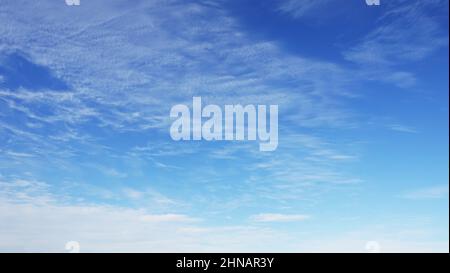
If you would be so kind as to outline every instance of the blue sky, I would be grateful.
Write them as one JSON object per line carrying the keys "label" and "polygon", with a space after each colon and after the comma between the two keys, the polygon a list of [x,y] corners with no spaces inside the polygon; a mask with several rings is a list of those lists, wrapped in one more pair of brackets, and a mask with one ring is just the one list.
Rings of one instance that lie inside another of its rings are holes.
{"label": "blue sky", "polygon": [[[449,159],[448,99],[448,1],[381,0],[381,6],[367,6],[364,0],[196,1],[81,1],[81,6],[67,6],[64,1],[36,1],[2,0],[0,9],[0,251],[26,251],[63,252],[67,241],[78,241],[83,252],[97,251],[168,252],[178,251],[219,252],[366,252],[368,242],[376,241],[382,252],[448,252],[449,213],[448,208]],[[277,104],[279,108],[279,145],[275,152],[260,152],[256,142],[173,141],[170,137],[170,108],[177,103],[191,104],[193,96],[201,96],[204,104]]]}

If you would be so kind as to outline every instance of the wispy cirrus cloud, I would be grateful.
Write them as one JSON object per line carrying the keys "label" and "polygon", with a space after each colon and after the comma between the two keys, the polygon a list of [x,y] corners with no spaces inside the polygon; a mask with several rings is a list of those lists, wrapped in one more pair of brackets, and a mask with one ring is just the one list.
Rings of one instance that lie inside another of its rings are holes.
{"label": "wispy cirrus cloud", "polygon": [[281,0],[278,9],[280,12],[285,13],[293,17],[298,19],[319,8],[328,2],[330,2],[330,0],[283,0],[282,2]]}
{"label": "wispy cirrus cloud", "polygon": [[288,214],[268,213],[261,213],[263,214],[259,214],[251,216],[250,218],[252,221],[261,222],[292,222],[303,221],[309,219],[310,217],[309,215],[297,214]]}
{"label": "wispy cirrus cloud", "polygon": [[[39,157],[44,155],[57,166],[63,166],[75,173],[88,166],[92,166],[109,178],[134,179],[122,170],[89,162],[74,165],[71,161],[84,153],[143,164],[150,161],[160,169],[181,169],[177,163],[163,161],[162,157],[198,154],[202,151],[217,160],[231,154],[230,149],[241,151],[229,145],[222,152],[199,144],[185,145],[169,143],[164,139],[169,125],[168,112],[171,105],[191,100],[193,95],[203,95],[206,103],[235,104],[279,104],[285,113],[286,121],[310,128],[321,127],[348,127],[351,111],[342,111],[336,100],[348,98],[346,86],[351,72],[336,64],[286,54],[272,41],[254,41],[240,31],[237,22],[222,10],[198,3],[181,4],[176,1],[161,3],[139,3],[133,8],[122,10],[111,4],[105,10],[100,2],[93,1],[81,6],[76,18],[65,15],[74,13],[72,8],[58,7],[58,12],[50,13],[45,19],[51,31],[34,31],[31,23],[53,3],[45,3],[35,6],[38,12],[26,15],[26,10],[15,10],[15,16],[4,20],[13,20],[16,31],[4,28],[6,43],[10,47],[27,53],[28,62],[38,65],[46,65],[55,76],[67,82],[71,89],[55,92],[48,90],[31,91],[23,88],[11,92],[7,89],[1,91],[3,101],[14,114],[37,126],[23,126],[5,119],[1,125],[6,134],[22,141],[22,148]],[[299,170],[307,170],[309,165],[298,159],[284,166],[278,165],[277,171],[269,175],[288,184],[296,180],[347,180],[324,166],[310,169],[306,175]],[[333,161],[351,159],[352,155],[340,155],[328,150],[315,150],[315,157]],[[129,143],[118,138],[126,134],[136,134],[137,143]],[[111,146],[112,141],[124,144],[121,150]],[[41,50],[48,42],[55,45],[46,51]],[[140,139],[144,136],[153,135],[151,141]],[[90,16],[95,7],[103,11]],[[33,47],[23,46],[34,40]],[[259,155],[250,155],[251,160],[257,159]],[[242,194],[253,191],[249,186]],[[282,87],[283,82],[289,82],[289,87]],[[217,165],[210,168],[217,173]],[[311,175],[317,171],[324,175]],[[25,22],[16,19],[25,18]],[[49,109],[42,112],[37,109]]]}
{"label": "wispy cirrus cloud", "polygon": [[344,52],[345,59],[368,66],[394,66],[402,63],[421,60],[428,56],[434,51],[440,48],[448,45],[448,38],[443,25],[439,23],[435,16],[429,15],[429,10],[445,5],[448,7],[448,1],[394,1],[391,3],[387,3],[389,11],[377,21],[377,27],[363,38],[359,44]]}
{"label": "wispy cirrus cloud", "polygon": [[[378,27],[344,53],[346,59],[359,67],[291,53],[283,49],[276,41],[254,38],[219,4],[178,1],[138,1],[131,4],[125,1],[87,1],[74,9],[54,1],[20,1],[5,0],[0,7],[0,59],[7,60],[16,56],[29,67],[43,71],[51,80],[36,83],[39,89],[24,84],[11,85],[11,76],[23,74],[21,69],[0,71],[0,219],[0,250],[60,250],[67,240],[79,240],[87,251],[189,251],[260,250],[272,245],[271,251],[304,250],[306,239],[296,231],[282,234],[278,230],[261,227],[260,223],[306,221],[309,215],[297,214],[300,208],[314,208],[328,192],[339,189],[342,196],[355,195],[364,180],[355,165],[363,159],[358,148],[358,137],[349,137],[360,128],[359,103],[366,90],[360,81],[379,80],[401,87],[412,87],[416,82],[416,74],[396,68],[398,64],[422,60],[443,45],[439,24],[422,10],[425,5],[408,5],[384,17]],[[205,104],[279,104],[281,113],[280,118],[281,141],[278,151],[269,155],[257,153],[249,143],[175,143],[168,139],[170,106],[179,103],[190,104],[193,95],[201,95]],[[290,1],[281,1],[275,12],[306,19],[308,13],[318,11],[327,1]],[[402,23],[412,24],[416,16],[419,34],[430,40],[430,45],[413,35]],[[404,122],[411,127],[402,127],[395,120],[382,128],[404,131],[415,130],[415,123]],[[365,235],[352,243],[352,249],[364,251]],[[225,219],[236,225],[215,226],[215,221],[222,223]],[[53,81],[64,83],[64,88],[54,88]],[[254,211],[284,211],[253,215]],[[329,243],[338,250],[341,242]],[[328,244],[317,244],[317,249],[324,249]],[[419,41],[409,47],[408,39]],[[244,218],[245,225],[238,224]]]}
{"label": "wispy cirrus cloud", "polygon": [[409,191],[404,193],[400,195],[402,198],[416,200],[437,199],[448,198],[449,196],[449,186],[447,185],[438,185],[436,186],[427,187],[423,188]]}
{"label": "wispy cirrus cloud", "polygon": [[[361,76],[371,80],[375,80],[395,85],[401,88],[411,88],[417,83],[417,76],[414,72],[406,70],[404,65],[411,63],[422,61],[438,50],[448,46],[448,31],[444,21],[446,16],[445,12],[448,8],[448,1],[435,0],[437,1],[393,1],[383,4],[387,10],[376,22],[376,27],[363,37],[359,42],[342,52],[344,58],[359,65]],[[438,17],[435,11],[441,9],[442,11]]]}
{"label": "wispy cirrus cloud", "polygon": [[400,132],[409,133],[416,133],[419,132],[415,129],[411,127],[406,126],[401,124],[391,124],[389,127],[391,130]]}

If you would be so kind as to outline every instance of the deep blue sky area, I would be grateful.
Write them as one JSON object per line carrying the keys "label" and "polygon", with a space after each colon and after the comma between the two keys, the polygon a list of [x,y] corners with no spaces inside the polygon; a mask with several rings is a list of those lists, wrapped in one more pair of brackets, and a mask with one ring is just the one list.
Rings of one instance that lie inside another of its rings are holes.
{"label": "deep blue sky area", "polygon": [[235,17],[244,31],[253,38],[262,41],[268,40],[276,42],[282,48],[290,53],[315,59],[344,62],[341,51],[357,41],[357,39],[376,27],[376,21],[385,10],[384,6],[374,9],[369,9],[364,1],[349,1],[344,5],[339,1],[330,1],[319,8],[312,10],[311,14],[305,14],[305,18],[293,18],[280,11],[276,1],[267,1],[246,0],[242,1],[230,1],[224,5],[231,16]]}

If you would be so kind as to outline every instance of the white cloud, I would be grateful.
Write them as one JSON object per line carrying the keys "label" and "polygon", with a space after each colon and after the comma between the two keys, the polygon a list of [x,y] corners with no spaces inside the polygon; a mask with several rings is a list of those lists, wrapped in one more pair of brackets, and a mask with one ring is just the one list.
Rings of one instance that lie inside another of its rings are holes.
{"label": "white cloud", "polygon": [[[377,21],[377,27],[372,31],[357,45],[344,53],[344,56],[349,60],[366,65],[394,65],[406,62],[421,60],[428,56],[437,49],[444,46],[448,46],[448,34],[445,33],[443,26],[439,24],[435,17],[431,16],[427,13],[428,8],[445,10],[448,9],[448,1],[397,1],[392,3],[389,10],[381,19]],[[385,73],[394,80],[399,80],[409,82],[413,81],[409,75],[397,72],[397,74],[392,75]]]}
{"label": "white cloud", "polygon": [[70,241],[75,241],[80,244],[81,252],[234,252],[262,252],[293,251],[297,247],[287,235],[278,234],[272,230],[266,228],[247,226],[209,226],[199,225],[200,219],[181,214],[152,214],[143,209],[133,209],[114,206],[92,205],[69,205],[46,203],[37,203],[34,199],[19,203],[13,201],[0,198],[0,252],[65,252],[65,244]]}
{"label": "white cloud", "polygon": [[435,199],[448,198],[449,196],[449,186],[447,185],[436,185],[438,186],[433,186],[419,189],[407,192],[401,195],[401,197],[408,199],[413,199],[417,200],[424,199]]}
{"label": "white cloud", "polygon": [[141,199],[143,197],[143,193],[140,191],[135,190],[133,189],[127,188],[123,190],[125,195],[130,198],[133,199]]}
{"label": "white cloud", "polygon": [[250,219],[257,222],[294,222],[307,220],[311,217],[307,215],[297,214],[286,214],[266,213],[261,213],[263,214],[259,214],[251,216]]}
{"label": "white cloud", "polygon": [[[449,242],[426,239],[434,233],[426,229],[390,231],[392,229],[371,227],[367,229],[357,229],[346,232],[327,234],[328,237],[311,238],[318,235],[311,231],[295,230],[286,232],[258,225],[252,226],[228,225],[214,226],[189,215],[176,213],[153,213],[147,209],[91,204],[68,204],[62,197],[48,195],[46,185],[41,182],[22,180],[18,179],[8,183],[1,184],[0,190],[11,195],[0,194],[0,252],[65,252],[66,242],[73,241],[80,243],[80,252],[367,252],[366,245],[368,241],[376,241],[380,244],[382,252],[445,252]],[[308,215],[263,213],[254,215],[250,219],[256,222],[280,222],[303,221],[308,219]],[[32,187],[35,195],[20,199],[18,194],[23,191],[30,192]]]}
{"label": "white cloud", "polygon": [[[370,80],[389,83],[401,88],[409,88],[415,85],[417,81],[416,75],[408,71],[403,71],[404,65],[413,62],[422,61],[441,48],[448,47],[448,33],[440,15],[436,15],[436,11],[441,10],[443,19],[449,15],[444,13],[448,8],[448,1],[436,0],[438,1],[390,1],[384,4],[387,11],[376,22],[376,27],[365,36],[356,44],[343,52],[344,58],[355,63],[360,65],[360,76]],[[429,13],[430,9],[433,13]]]}
{"label": "white cloud", "polygon": [[415,133],[419,132],[415,129],[411,127],[406,126],[401,124],[393,124],[389,126],[390,129],[394,131],[402,132],[407,133]]}
{"label": "white cloud", "polygon": [[[207,96],[212,102],[227,103],[280,104],[286,112],[285,119],[307,127],[349,127],[350,110],[343,111],[337,102],[350,95],[347,88],[361,75],[334,64],[291,55],[280,49],[276,43],[270,41],[258,42],[249,39],[223,10],[192,3],[172,1],[141,1],[129,9],[124,9],[123,1],[89,1],[74,9],[48,1],[2,1],[0,16],[1,49],[24,51],[31,61],[47,66],[74,90],[60,91],[0,90],[8,111],[40,126],[23,128],[19,123],[0,120],[0,133],[11,137],[16,144],[29,149],[0,154],[0,168],[13,172],[17,166],[32,170],[61,170],[69,177],[71,168],[80,168],[75,155],[88,155],[92,158],[115,159],[125,156],[138,166],[156,157],[189,154],[206,154],[197,143],[183,146],[151,139],[147,147],[117,151],[101,142],[82,126],[92,120],[99,130],[107,128],[106,143],[120,133],[132,132],[150,136],[168,128],[168,110],[174,102],[180,103],[196,94]],[[115,200],[128,201],[157,211],[93,204],[71,204],[71,195],[56,197],[49,189],[50,185],[34,180],[15,179],[16,183],[0,184],[0,250],[61,251],[66,241],[77,240],[85,251],[272,251],[309,250],[305,240],[293,234],[281,234],[273,230],[253,227],[212,227],[199,225],[197,219],[179,208],[173,210],[174,200],[155,191],[130,188],[118,193],[108,189],[98,189],[100,193]],[[267,174],[258,171],[248,184],[227,188],[234,193],[227,200],[223,191],[216,191],[216,195],[191,200],[194,205],[202,204],[211,211],[225,207],[235,209],[254,202],[256,198],[283,201],[317,199],[316,188],[332,184],[352,184],[360,180],[342,173],[336,162],[354,158],[351,153],[337,151],[328,144],[291,134],[285,138],[298,139],[296,143],[289,143],[269,160],[258,155],[244,154],[260,160],[247,168],[269,166]],[[304,16],[325,1],[286,1],[282,11],[297,17]],[[254,216],[253,221],[304,221],[308,215],[261,214]],[[367,61],[371,43],[365,40],[345,56],[356,62]],[[415,81],[412,74],[390,73],[392,80],[407,86]],[[118,170],[99,167],[104,175],[116,178],[132,178]],[[375,51],[380,59],[386,59],[399,49],[389,47],[387,53]],[[197,187],[214,192],[209,176],[207,182]],[[219,157],[238,156],[232,150],[214,154]],[[419,55],[427,55],[431,50],[418,48]],[[364,243],[351,245],[353,250],[363,249]],[[292,86],[284,89],[278,83],[288,83]],[[412,58],[407,54],[399,56],[402,60]],[[49,113],[41,113],[35,109],[49,109]],[[168,165],[151,161],[165,169]],[[93,197],[83,191],[83,198]],[[372,35],[376,42],[385,42]],[[335,244],[338,251],[343,246]],[[205,173],[209,166],[202,166]],[[212,174],[218,169],[210,168]]]}
{"label": "white cloud", "polygon": [[164,222],[188,222],[193,221],[195,220],[185,215],[175,214],[164,214],[162,215],[143,215],[140,219],[145,222],[157,222],[155,223]]}
{"label": "white cloud", "polygon": [[[18,90],[14,91],[0,90],[0,94],[17,115],[43,125],[39,128],[20,127],[15,123],[0,120],[0,126],[23,146],[25,152],[38,158],[46,157],[51,163],[36,160],[20,161],[21,167],[29,169],[60,168],[70,177],[72,169],[80,171],[89,163],[75,164],[72,159],[89,151],[90,158],[123,159],[122,165],[135,164],[136,169],[114,168],[97,164],[90,167],[107,179],[126,180],[133,179],[132,174],[147,172],[141,168],[150,161],[162,171],[180,172],[179,164],[154,158],[198,154],[210,154],[214,161],[241,155],[229,150],[238,144],[232,143],[223,150],[211,150],[198,143],[174,143],[159,139],[159,133],[166,136],[169,126],[168,113],[173,104],[192,100],[192,95],[203,95],[205,103],[230,104],[278,104],[286,113],[282,114],[287,123],[307,127],[351,127],[352,110],[343,110],[338,101],[349,97],[348,84],[355,78],[354,73],[335,64],[291,55],[271,41],[254,41],[242,32],[237,21],[222,10],[200,4],[169,1],[139,2],[133,9],[125,10],[121,7],[124,1],[116,0],[107,5],[100,1],[90,1],[79,7],[78,11],[65,8],[51,9],[56,5],[51,1],[36,3],[15,2],[3,8],[17,10],[15,16],[1,12],[0,21],[15,26],[13,31],[9,26],[3,29],[7,46],[25,52],[33,61],[47,66],[59,77],[64,79],[73,90],[61,92]],[[257,174],[267,187],[244,185],[238,190],[245,200],[252,199],[250,193],[257,192],[261,195],[252,198],[288,199],[297,198],[305,185],[319,182],[340,183],[354,179],[338,172],[338,165],[330,162],[343,162],[357,157],[328,147],[303,147],[303,143],[297,143],[276,155],[279,164],[274,164],[273,173],[265,176]],[[147,197],[159,206],[172,205],[174,201],[161,195],[145,193],[145,189],[132,189],[137,192],[121,192],[134,203],[142,205]],[[123,150],[119,151],[110,144],[119,142],[115,137],[123,133],[135,133],[144,138],[148,135],[149,141],[146,146],[119,140]],[[49,31],[38,30],[33,22],[40,19],[44,13]],[[107,189],[97,189],[101,194],[115,200],[121,198]],[[261,160],[261,155],[247,153],[250,149],[238,147],[239,152],[244,149],[251,160]],[[304,149],[308,159],[293,155],[296,149]],[[85,130],[84,124],[93,125],[101,132],[101,139],[96,134],[98,130]],[[11,167],[11,155],[4,155],[5,166]],[[223,202],[219,196],[213,201],[218,205],[237,202]],[[216,186],[205,182],[202,186],[209,190]],[[36,110],[41,108],[53,110],[43,114]],[[296,138],[285,133],[285,141]],[[210,167],[211,171],[217,173],[217,168]],[[311,0],[306,6],[316,5]],[[286,194],[285,187],[293,190]],[[283,87],[287,81],[290,87]],[[27,8],[15,8],[22,5]]]}

